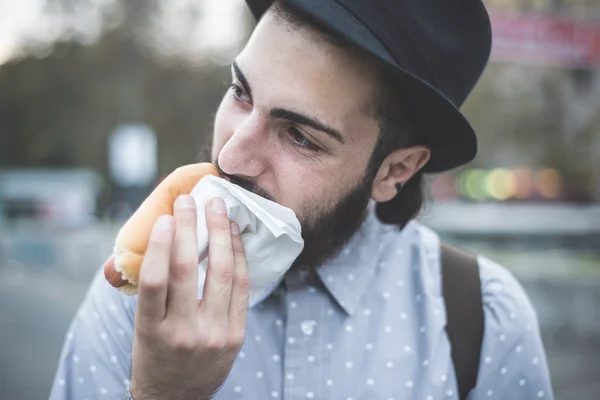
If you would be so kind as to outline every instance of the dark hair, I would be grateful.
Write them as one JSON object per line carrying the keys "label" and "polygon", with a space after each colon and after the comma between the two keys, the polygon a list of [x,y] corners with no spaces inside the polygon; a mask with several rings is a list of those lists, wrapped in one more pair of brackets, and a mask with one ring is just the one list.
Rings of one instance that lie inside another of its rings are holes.
{"label": "dark hair", "polygon": [[[379,135],[365,172],[364,179],[373,180],[381,164],[389,154],[398,149],[424,144],[421,137],[417,119],[411,105],[397,81],[390,71],[379,61],[362,50],[348,43],[342,39],[330,33],[328,29],[316,19],[297,9],[284,0],[276,0],[271,10],[276,18],[285,22],[293,28],[299,28],[303,26],[310,26],[321,35],[315,35],[315,40],[324,40],[333,45],[347,50],[360,56],[361,60],[369,60],[379,71],[379,86],[374,97],[370,101],[368,109],[370,114],[378,120],[380,129]],[[392,200],[382,203],[377,203],[376,214],[383,223],[398,225],[401,229],[412,219],[417,216],[424,202],[424,185],[423,172],[419,171],[402,186],[398,186],[398,192]]]}

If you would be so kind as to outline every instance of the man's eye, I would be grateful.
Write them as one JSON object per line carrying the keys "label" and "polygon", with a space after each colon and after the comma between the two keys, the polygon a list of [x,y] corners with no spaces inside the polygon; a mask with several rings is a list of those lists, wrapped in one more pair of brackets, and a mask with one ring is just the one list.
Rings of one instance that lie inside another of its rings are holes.
{"label": "man's eye", "polygon": [[288,132],[292,140],[291,141],[292,145],[301,149],[310,151],[316,153],[322,149],[315,145],[302,134],[298,129],[291,127]]}
{"label": "man's eye", "polygon": [[249,97],[241,87],[234,83],[230,85],[230,89],[232,93],[232,95],[236,100],[244,102],[250,102],[250,98]]}

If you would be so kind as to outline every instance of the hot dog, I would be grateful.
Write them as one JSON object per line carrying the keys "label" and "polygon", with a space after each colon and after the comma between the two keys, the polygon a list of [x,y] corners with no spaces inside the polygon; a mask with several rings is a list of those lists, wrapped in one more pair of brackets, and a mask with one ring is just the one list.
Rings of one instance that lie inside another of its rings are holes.
{"label": "hot dog", "polygon": [[112,286],[129,295],[137,294],[138,290],[139,275],[144,255],[146,251],[153,226],[159,217],[164,214],[173,214],[174,203],[178,196],[185,194],[190,194],[200,179],[207,175],[219,176],[217,169],[211,163],[200,163],[181,166],[170,174],[155,188],[123,226],[117,234],[113,254],[104,265],[104,272],[105,278]]}

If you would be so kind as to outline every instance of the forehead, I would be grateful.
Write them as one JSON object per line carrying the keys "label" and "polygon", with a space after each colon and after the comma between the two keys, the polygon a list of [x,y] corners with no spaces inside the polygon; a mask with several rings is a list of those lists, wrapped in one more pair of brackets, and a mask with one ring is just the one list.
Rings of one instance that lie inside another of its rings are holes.
{"label": "forehead", "polygon": [[376,71],[371,63],[344,49],[337,47],[322,39],[320,33],[308,27],[293,27],[275,17],[271,13],[267,13],[258,24],[246,46],[238,57],[237,62],[252,87],[252,94],[258,106],[262,103],[311,113],[328,121],[343,130],[350,131],[355,127],[359,119],[371,119],[367,114],[368,105],[373,97],[377,84]]}

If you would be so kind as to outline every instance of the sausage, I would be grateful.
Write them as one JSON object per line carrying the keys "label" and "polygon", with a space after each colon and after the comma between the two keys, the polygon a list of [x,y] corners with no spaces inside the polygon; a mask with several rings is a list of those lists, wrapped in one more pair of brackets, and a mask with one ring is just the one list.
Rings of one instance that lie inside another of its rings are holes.
{"label": "sausage", "polygon": [[119,288],[128,284],[127,280],[122,279],[122,274],[115,269],[115,265],[114,260],[115,258],[113,254],[106,262],[104,265],[104,274],[107,281],[115,288]]}

